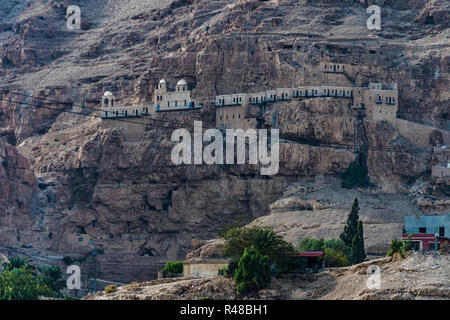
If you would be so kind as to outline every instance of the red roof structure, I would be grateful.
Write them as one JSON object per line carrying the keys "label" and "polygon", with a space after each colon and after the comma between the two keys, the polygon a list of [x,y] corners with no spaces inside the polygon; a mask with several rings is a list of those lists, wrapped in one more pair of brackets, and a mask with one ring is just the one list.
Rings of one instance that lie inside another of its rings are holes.
{"label": "red roof structure", "polygon": [[311,251],[309,252],[300,252],[296,254],[297,256],[304,257],[319,257],[324,255],[324,252],[322,251]]}

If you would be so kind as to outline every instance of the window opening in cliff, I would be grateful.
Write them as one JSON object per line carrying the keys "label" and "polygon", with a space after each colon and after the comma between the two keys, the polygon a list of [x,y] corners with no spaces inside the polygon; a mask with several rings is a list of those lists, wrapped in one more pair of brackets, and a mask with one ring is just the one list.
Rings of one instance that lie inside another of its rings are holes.
{"label": "window opening in cliff", "polygon": [[427,16],[425,20],[425,23],[426,25],[435,24],[434,20],[434,16],[430,15],[431,16]]}
{"label": "window opening in cliff", "polygon": [[82,226],[77,226],[77,235],[83,234],[87,234],[87,233],[84,227]]}
{"label": "window opening in cliff", "polygon": [[155,255],[151,249],[146,248],[142,248],[139,253],[140,256],[146,256],[144,255],[151,256],[155,256]]}

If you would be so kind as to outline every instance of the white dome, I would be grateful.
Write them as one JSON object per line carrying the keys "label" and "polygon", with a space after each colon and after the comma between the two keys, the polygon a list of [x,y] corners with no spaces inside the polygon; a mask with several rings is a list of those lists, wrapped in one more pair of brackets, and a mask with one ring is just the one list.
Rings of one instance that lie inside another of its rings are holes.
{"label": "white dome", "polygon": [[110,91],[106,91],[104,94],[104,96],[113,96],[113,95]]}
{"label": "white dome", "polygon": [[186,81],[184,79],[180,79],[182,80],[178,81],[177,86],[187,86],[188,85]]}
{"label": "white dome", "polygon": [[163,79],[161,79],[159,83],[160,84],[166,84],[167,82]]}

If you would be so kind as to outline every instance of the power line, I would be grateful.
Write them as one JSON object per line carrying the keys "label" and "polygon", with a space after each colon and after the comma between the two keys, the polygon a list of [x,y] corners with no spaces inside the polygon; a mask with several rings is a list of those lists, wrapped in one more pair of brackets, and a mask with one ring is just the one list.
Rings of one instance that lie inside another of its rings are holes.
{"label": "power line", "polygon": [[[344,149],[357,151],[360,150],[383,151],[390,152],[413,153],[429,153],[432,149],[417,149],[409,151],[396,149],[394,146],[390,147],[376,147],[364,146],[356,147],[351,145],[341,144],[322,143],[316,144],[310,144],[306,141],[300,138],[285,135],[281,135],[281,139],[289,140],[295,142],[312,147],[324,147],[338,149]],[[21,105],[27,105],[33,107],[61,111],[60,109],[28,103],[15,101],[2,98],[0,98],[1,101],[5,101]],[[87,115],[81,112],[62,110],[62,112],[72,113],[72,114],[95,117],[104,119],[101,116],[93,114]],[[136,122],[124,119],[118,118],[109,118],[112,120],[132,123],[142,125],[150,125],[142,122]],[[156,124],[152,124],[153,126],[165,129],[179,129],[178,127],[158,125]],[[160,120],[151,118],[145,118],[146,120],[155,121],[160,121],[165,122],[164,120]],[[183,124],[184,127],[187,124]],[[177,168],[180,165],[176,165]]]}
{"label": "power line", "polygon": [[[86,114],[81,112],[77,112],[72,110],[62,110],[57,108],[53,108],[48,106],[44,106],[27,102],[21,102],[10,100],[4,98],[0,98],[1,101],[5,101],[21,105],[27,105],[31,107],[32,108],[40,108],[59,111],[62,112],[78,115],[94,117],[104,119],[104,118],[99,115],[93,114]],[[132,121],[130,120],[119,118],[108,118],[108,120],[112,120],[122,122],[124,122],[147,126],[150,125],[149,123]],[[156,124],[152,124],[152,126],[168,129],[175,129],[173,130],[179,129],[179,127],[158,125]],[[143,118],[147,120],[159,122],[167,123],[168,121],[158,119],[150,118]],[[181,124],[184,128],[187,124]]]}
{"label": "power line", "polygon": [[[29,98],[51,102],[57,104],[69,105],[82,108],[87,109],[94,111],[105,111],[100,108],[88,107],[85,105],[77,104],[73,102],[67,102],[49,99],[26,94],[17,92],[12,92],[8,90],[4,90],[0,89],[1,94],[2,93],[23,96]],[[116,118],[107,118],[110,119],[116,120],[138,124],[146,124],[144,123],[136,122],[124,119]],[[62,110],[62,112],[74,113],[81,115],[99,117],[96,115],[87,115],[83,113],[78,113],[74,111]],[[156,119],[150,118],[145,118],[155,121],[166,122],[165,120]],[[176,122],[172,122],[179,125],[185,126],[186,124]],[[38,107],[49,108],[43,106],[37,105]],[[118,102],[124,99],[119,99]],[[60,109],[54,109],[60,111]],[[28,104],[32,105],[29,102]],[[12,102],[14,101],[9,101]],[[98,101],[93,101],[96,102]]]}
{"label": "power line", "polygon": [[[378,147],[362,146],[356,147],[351,145],[326,143],[310,144],[302,139],[286,135],[281,135],[280,138],[315,147],[342,148],[355,151],[362,150],[382,151],[391,152],[416,153],[429,153],[432,149],[417,149],[408,151],[395,149],[395,146],[387,147]],[[7,94],[17,95],[39,100],[47,101],[53,103],[67,105],[77,106],[95,111],[104,111],[98,108],[88,107],[70,102],[66,102],[39,97],[16,92],[11,92],[8,90],[0,90],[0,92]],[[59,111],[79,115],[95,117],[105,119],[99,115],[91,114],[87,115],[84,113],[71,110],[63,110],[46,106],[24,102],[9,100],[1,97],[0,100],[10,102],[15,104],[31,106],[33,108],[41,108]],[[125,122],[142,125],[149,125],[148,123],[140,122],[119,118],[107,118],[110,120],[120,121]],[[151,125],[165,129],[180,129],[176,127],[153,124]],[[167,123],[171,121],[150,118],[145,118],[146,120]],[[171,122],[185,127],[186,123]]]}

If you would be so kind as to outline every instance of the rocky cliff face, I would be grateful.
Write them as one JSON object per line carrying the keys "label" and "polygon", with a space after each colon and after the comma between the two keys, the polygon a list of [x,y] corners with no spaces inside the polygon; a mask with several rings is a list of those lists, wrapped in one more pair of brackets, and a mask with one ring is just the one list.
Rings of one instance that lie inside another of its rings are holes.
{"label": "rocky cliff face", "polygon": [[[7,246],[31,246],[41,253],[71,256],[86,262],[86,270],[94,271],[93,248],[104,254],[96,256],[100,274],[123,281],[148,278],[156,275],[156,268],[167,259],[182,259],[193,238],[213,238],[217,230],[230,221],[248,222],[269,212],[269,205],[279,199],[284,189],[299,178],[320,175],[338,175],[356,159],[353,150],[316,146],[312,143],[351,144],[355,142],[355,118],[346,102],[331,100],[306,100],[271,105],[261,119],[268,124],[277,112],[279,129],[291,139],[280,147],[281,172],[275,177],[261,177],[258,170],[249,166],[205,166],[175,167],[170,163],[171,132],[178,127],[192,128],[193,119],[203,120],[203,128],[214,127],[214,108],[211,102],[216,94],[247,92],[294,85],[366,85],[370,80],[399,85],[399,117],[443,127],[448,119],[448,41],[445,35],[449,27],[446,1],[379,1],[383,8],[383,29],[378,32],[366,30],[366,6],[373,1],[260,1],[254,0],[86,1],[81,4],[83,31],[69,31],[65,26],[68,1],[7,1],[0,3],[0,59],[2,83],[0,94],[0,130],[3,150],[9,150],[1,160],[13,157],[1,170],[1,179],[7,181],[1,201],[0,243]],[[195,98],[205,103],[201,111],[172,113],[130,123],[99,120],[97,108],[104,90],[111,90],[122,103],[152,103],[154,87],[162,77],[171,82],[183,78],[193,85]],[[367,164],[372,182],[388,193],[408,192],[418,177],[427,178],[431,154],[367,151]],[[414,149],[413,145],[387,124],[360,121],[356,142],[374,148],[386,145]],[[319,73],[319,64],[323,60],[353,65],[353,75],[332,75]]]}

